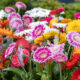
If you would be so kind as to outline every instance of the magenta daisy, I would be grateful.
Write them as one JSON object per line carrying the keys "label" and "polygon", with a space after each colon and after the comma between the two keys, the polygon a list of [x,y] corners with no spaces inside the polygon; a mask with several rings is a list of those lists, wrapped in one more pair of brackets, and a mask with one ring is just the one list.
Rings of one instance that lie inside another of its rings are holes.
{"label": "magenta daisy", "polygon": [[8,19],[9,20],[11,21],[13,18],[17,18],[21,19],[20,15],[17,13],[13,12],[9,14]]}
{"label": "magenta daisy", "polygon": [[51,58],[51,52],[48,47],[42,47],[38,48],[35,52],[33,56],[34,61],[41,63],[42,63]]}
{"label": "magenta daisy", "polygon": [[11,20],[10,23],[10,28],[12,29],[13,28],[17,30],[17,32],[23,31],[23,24],[22,20],[18,18],[15,18]]}
{"label": "magenta daisy", "polygon": [[64,54],[58,53],[53,56],[53,60],[58,63],[64,62],[67,61],[67,56]]}
{"label": "magenta daisy", "polygon": [[24,3],[20,2],[16,2],[15,6],[18,8],[25,9],[26,9],[26,5]]}
{"label": "magenta daisy", "polygon": [[44,33],[45,28],[44,25],[39,24],[39,25],[34,28],[32,32],[32,36],[34,39],[40,36]]}
{"label": "magenta daisy", "polygon": [[80,33],[76,32],[70,32],[69,34],[68,32],[67,38],[68,42],[73,46],[79,48],[80,48]]}
{"label": "magenta daisy", "polygon": [[27,15],[24,15],[23,18],[24,24],[27,24],[28,25],[33,22],[33,18]]}
{"label": "magenta daisy", "polygon": [[16,10],[14,8],[10,7],[6,7],[5,10],[7,12],[16,12]]}
{"label": "magenta daisy", "polygon": [[16,43],[12,43],[12,45],[11,43],[5,53],[5,58],[6,58],[14,52],[15,47]]}
{"label": "magenta daisy", "polygon": [[62,53],[64,49],[64,44],[55,45],[51,44],[50,47],[51,52],[53,53],[52,56],[53,56],[57,53]]}

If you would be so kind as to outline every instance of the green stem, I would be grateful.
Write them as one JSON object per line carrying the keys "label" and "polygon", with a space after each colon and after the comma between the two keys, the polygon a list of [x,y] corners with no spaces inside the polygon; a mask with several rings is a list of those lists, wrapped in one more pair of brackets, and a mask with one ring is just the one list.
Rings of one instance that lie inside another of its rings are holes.
{"label": "green stem", "polygon": [[71,45],[69,45],[68,54],[68,59],[70,59],[70,54],[69,54],[71,47]]}
{"label": "green stem", "polygon": [[59,28],[59,42],[60,40],[60,34],[61,28]]}
{"label": "green stem", "polygon": [[31,64],[31,59],[30,57],[29,64],[29,68],[30,76],[29,80],[32,80],[32,64],[31,66],[32,62]]}
{"label": "green stem", "polygon": [[59,64],[60,72],[60,80],[62,80],[62,75],[61,64]]}
{"label": "green stem", "polygon": [[20,12],[20,8],[18,8],[18,14]]}
{"label": "green stem", "polygon": [[5,80],[3,70],[3,65],[2,60],[2,56],[1,51],[2,53],[3,42],[1,44],[0,56],[1,54],[1,72],[2,70],[1,75],[3,80]]}

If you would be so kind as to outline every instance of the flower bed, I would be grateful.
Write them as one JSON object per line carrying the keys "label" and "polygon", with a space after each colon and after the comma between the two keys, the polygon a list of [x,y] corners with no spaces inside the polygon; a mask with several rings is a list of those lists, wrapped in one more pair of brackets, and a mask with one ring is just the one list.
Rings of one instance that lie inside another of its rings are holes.
{"label": "flower bed", "polygon": [[26,9],[27,7],[24,3],[20,2],[16,2],[15,7],[16,5],[17,10],[11,7],[6,7],[5,10],[1,10],[0,13],[0,36],[0,71],[1,75],[0,79],[3,80],[80,80],[80,19],[80,13],[78,13],[74,14],[75,20],[70,19],[66,19],[61,15],[66,13],[65,12],[64,8],[58,8],[54,10],[49,10],[38,7],[25,12],[24,15],[21,15],[20,12],[21,11]]}

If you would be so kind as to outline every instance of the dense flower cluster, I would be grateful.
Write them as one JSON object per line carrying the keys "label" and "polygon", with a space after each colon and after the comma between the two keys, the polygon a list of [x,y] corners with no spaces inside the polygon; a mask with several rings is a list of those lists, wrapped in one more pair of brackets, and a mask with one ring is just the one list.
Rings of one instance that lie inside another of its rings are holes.
{"label": "dense flower cluster", "polygon": [[[64,18],[62,14],[64,13],[64,8],[58,8],[54,10],[50,10],[41,8],[39,7],[28,10],[23,14],[22,10],[26,10],[27,6],[27,5],[22,2],[16,2],[15,7],[18,9],[15,9],[11,7],[6,7],[5,10],[1,10],[0,13],[0,55],[0,66],[1,72],[0,70],[1,75],[0,76],[0,80],[5,80],[4,77],[6,77],[8,73],[9,76],[11,72],[13,72],[9,78],[9,80],[15,79],[22,80],[70,80],[71,77],[71,80],[80,80],[80,19],[80,13],[78,13],[74,14],[75,20],[73,20],[69,18]],[[10,72],[10,73],[7,72],[11,71]],[[60,73],[60,78],[59,76]],[[16,76],[15,74],[16,72]]]}

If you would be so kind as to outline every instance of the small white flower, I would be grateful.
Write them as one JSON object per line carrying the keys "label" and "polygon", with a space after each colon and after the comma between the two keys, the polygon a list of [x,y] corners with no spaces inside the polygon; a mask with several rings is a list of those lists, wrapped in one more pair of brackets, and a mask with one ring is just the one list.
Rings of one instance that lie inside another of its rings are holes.
{"label": "small white flower", "polygon": [[0,10],[0,17],[2,20],[5,16],[6,18],[8,14],[3,10]]}
{"label": "small white flower", "polygon": [[50,11],[50,10],[45,9],[38,7],[36,8],[34,8],[28,11],[26,11],[26,15],[27,14],[30,16],[35,18],[36,17],[47,17],[49,15]]}
{"label": "small white flower", "polygon": [[59,23],[53,23],[53,26],[56,26],[58,28],[62,28],[67,26],[67,24]]}

